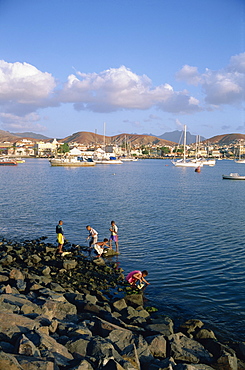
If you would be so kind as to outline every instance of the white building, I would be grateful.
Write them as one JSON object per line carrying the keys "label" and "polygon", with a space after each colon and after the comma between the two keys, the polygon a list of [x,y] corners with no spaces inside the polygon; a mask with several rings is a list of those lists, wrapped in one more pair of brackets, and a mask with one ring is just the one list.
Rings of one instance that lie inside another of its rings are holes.
{"label": "white building", "polygon": [[36,155],[41,156],[46,156],[55,155],[57,152],[57,150],[60,145],[60,142],[59,144],[55,138],[52,142],[45,142],[41,141],[36,143],[34,146],[34,148]]}

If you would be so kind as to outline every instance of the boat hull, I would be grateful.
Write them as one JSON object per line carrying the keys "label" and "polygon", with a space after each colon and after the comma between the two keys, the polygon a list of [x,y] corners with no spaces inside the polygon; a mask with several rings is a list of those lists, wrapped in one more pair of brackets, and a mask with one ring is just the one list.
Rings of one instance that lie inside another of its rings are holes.
{"label": "boat hull", "polygon": [[222,178],[228,180],[245,180],[245,176],[240,176],[240,175],[236,173],[234,174],[226,175],[222,175]]}
{"label": "boat hull", "polygon": [[52,159],[54,160],[50,160],[50,164],[51,166],[74,167],[91,167],[96,165],[96,163],[95,162],[83,161],[66,161],[58,160]]}
{"label": "boat hull", "polygon": [[126,162],[130,162],[139,160],[136,158],[130,158],[124,157],[126,158],[121,158],[121,161]]}
{"label": "boat hull", "polygon": [[214,160],[203,160],[203,165],[214,166],[215,166],[216,162],[215,158]]}
{"label": "boat hull", "polygon": [[15,161],[0,161],[0,166],[16,166],[17,164],[17,162]]}
{"label": "boat hull", "polygon": [[177,162],[173,161],[172,162],[175,167],[193,167],[191,168],[202,167],[203,165],[203,163],[199,162],[195,162],[181,161]]}
{"label": "boat hull", "polygon": [[121,164],[124,163],[120,160],[96,160],[95,163],[98,164]]}

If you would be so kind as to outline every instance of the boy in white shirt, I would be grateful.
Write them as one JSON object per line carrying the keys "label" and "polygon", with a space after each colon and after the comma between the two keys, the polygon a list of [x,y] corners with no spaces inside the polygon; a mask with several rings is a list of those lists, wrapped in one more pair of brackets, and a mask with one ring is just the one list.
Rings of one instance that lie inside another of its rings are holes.
{"label": "boy in white shirt", "polygon": [[89,232],[89,236],[87,238],[88,241],[90,238],[89,245],[89,249],[91,250],[93,245],[97,243],[98,239],[98,232],[89,225],[87,225],[86,228]]}
{"label": "boy in white shirt", "polygon": [[119,252],[118,243],[118,228],[116,224],[115,225],[115,221],[111,221],[111,228],[109,229],[111,233],[110,239],[109,241],[110,249],[112,249],[112,243],[114,240],[116,247],[116,252]]}

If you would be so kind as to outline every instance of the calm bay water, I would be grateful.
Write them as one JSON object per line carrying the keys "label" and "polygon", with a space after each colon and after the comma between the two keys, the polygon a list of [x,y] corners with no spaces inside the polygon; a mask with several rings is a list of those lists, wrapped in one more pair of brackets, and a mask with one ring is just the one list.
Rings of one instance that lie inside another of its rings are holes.
{"label": "calm bay water", "polygon": [[232,161],[218,161],[215,167],[204,167],[200,173],[195,173],[193,168],[176,168],[167,160],[145,160],[114,165],[98,165],[93,168],[79,168],[51,167],[46,159],[28,159],[25,164],[20,164],[16,167],[0,167],[0,192],[1,196],[0,237],[23,239],[32,239],[42,236],[48,236],[47,241],[52,242],[56,241],[55,226],[60,218],[64,221],[65,235],[70,242],[86,246],[87,231],[85,227],[88,223],[98,231],[100,240],[109,236],[110,221],[114,219],[119,228],[119,245],[121,254],[118,258],[119,263],[126,273],[134,269],[147,269],[149,273],[148,279],[151,285],[145,290],[149,305],[157,305],[161,312],[179,320],[194,318],[201,319],[223,337],[241,340],[245,340],[245,287],[244,280],[245,258],[245,181],[232,181],[222,180],[222,174],[236,172],[245,175],[245,164],[237,164]]}

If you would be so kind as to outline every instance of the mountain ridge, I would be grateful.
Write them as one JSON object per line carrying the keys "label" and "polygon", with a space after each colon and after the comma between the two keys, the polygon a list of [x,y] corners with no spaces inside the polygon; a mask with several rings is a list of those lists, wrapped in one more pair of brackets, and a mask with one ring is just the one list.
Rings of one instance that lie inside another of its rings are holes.
{"label": "mountain ridge", "polygon": [[[141,135],[137,134],[128,134],[124,133],[111,136],[105,136],[105,144],[124,145],[129,144],[133,146],[145,146],[149,145],[170,146],[174,146],[179,143],[181,136],[181,131],[176,130],[172,132],[174,140],[169,140],[165,137],[171,138],[171,132],[158,136],[145,134]],[[91,132],[81,131],[72,134],[64,138],[57,139],[58,141],[67,143],[76,142],[86,145],[104,145],[104,136]],[[52,139],[40,134],[36,134],[32,132],[16,133],[11,133],[0,129],[0,142],[8,141],[12,143],[21,139],[51,141]],[[235,133],[227,134],[217,135],[208,139],[201,137],[203,143],[206,144],[229,145],[240,140],[245,140],[245,134]],[[190,144],[189,138],[195,138],[194,143],[196,140],[196,136],[187,132],[187,143]]]}
{"label": "mountain ridge", "polygon": [[[183,138],[183,131],[176,130],[171,132],[166,132],[163,134],[157,137],[159,137],[159,138],[171,141],[178,143],[180,142],[180,138],[184,139]],[[196,142],[197,135],[193,135],[188,130],[186,133],[186,142],[188,145]],[[199,141],[203,141],[207,139],[201,135]]]}
{"label": "mountain ridge", "polygon": [[105,136],[89,132],[82,131],[73,134],[63,139],[58,140],[67,143],[76,142],[87,145],[92,144],[104,144],[125,145],[128,143],[135,146],[140,145],[149,145],[158,144],[163,146],[168,145],[174,146],[176,143],[159,138],[155,136],[144,135],[130,134],[125,133],[112,136]]}

